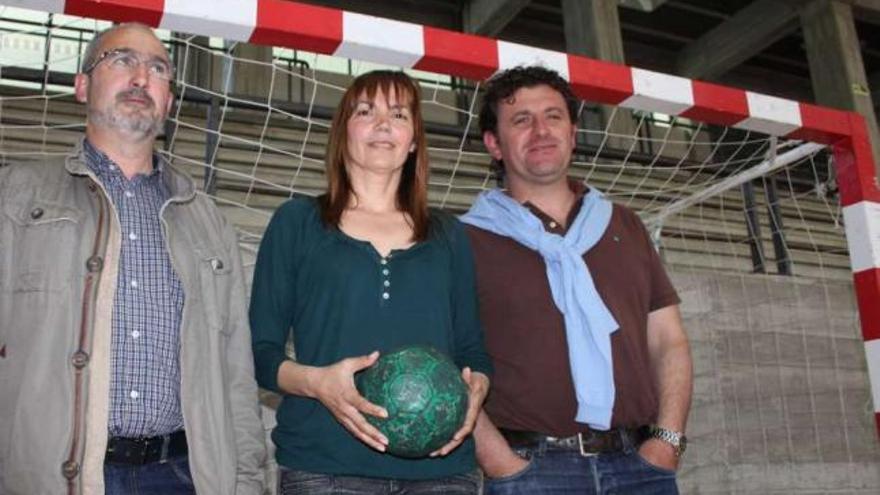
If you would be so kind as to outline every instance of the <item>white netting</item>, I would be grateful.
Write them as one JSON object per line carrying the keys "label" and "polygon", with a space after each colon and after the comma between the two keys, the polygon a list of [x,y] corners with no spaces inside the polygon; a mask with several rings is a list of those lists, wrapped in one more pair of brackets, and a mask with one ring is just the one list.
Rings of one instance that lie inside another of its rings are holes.
{"label": "white netting", "polygon": [[[702,124],[684,119],[618,109],[600,126],[600,109],[585,102],[572,176],[606,192],[612,199],[638,211],[651,230],[683,299],[682,307],[695,355],[696,387],[689,432],[692,444],[683,466],[681,484],[685,493],[877,493],[880,478],[868,383],[833,168],[829,154],[816,145],[782,140],[751,132]],[[177,34],[170,42],[178,67],[177,104],[161,147],[174,163],[187,169],[239,229],[245,260],[252,262],[262,230],[275,208],[294,193],[317,194],[324,188],[323,157],[331,114],[351,75],[375,66],[306,53],[226,44],[220,41]],[[58,16],[46,27],[46,15],[30,14],[34,24],[5,20],[0,45],[0,160],[7,162],[66,152],[82,134],[83,108],[72,100],[69,79],[96,22]],[[465,210],[478,192],[497,184],[476,129],[475,85],[437,74],[413,73],[422,83],[432,168],[430,195],[432,204],[457,212]],[[5,19],[22,17],[20,10],[0,8]],[[48,62],[44,64],[47,39],[51,39]]]}

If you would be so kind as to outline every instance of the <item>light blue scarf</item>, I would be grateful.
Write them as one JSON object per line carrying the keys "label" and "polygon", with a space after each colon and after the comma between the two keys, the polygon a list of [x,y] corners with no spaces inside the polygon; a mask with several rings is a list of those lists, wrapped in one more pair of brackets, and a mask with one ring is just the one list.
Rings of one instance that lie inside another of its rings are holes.
{"label": "light blue scarf", "polygon": [[502,236],[508,237],[537,252],[543,257],[553,300],[564,317],[571,369],[578,406],[575,421],[603,430],[609,430],[615,395],[610,335],[618,329],[618,324],[597,291],[590,273],[582,256],[599,241],[608,227],[612,213],[612,204],[595,189],[591,189],[584,197],[580,211],[564,237],[545,231],[541,220],[511,197],[499,190],[492,190],[481,193],[468,213],[461,217],[462,221]]}

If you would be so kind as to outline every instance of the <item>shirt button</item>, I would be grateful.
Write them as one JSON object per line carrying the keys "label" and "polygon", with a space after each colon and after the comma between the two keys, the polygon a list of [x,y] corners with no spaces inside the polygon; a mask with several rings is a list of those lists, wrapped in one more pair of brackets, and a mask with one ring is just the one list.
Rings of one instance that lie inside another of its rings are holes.
{"label": "shirt button", "polygon": [[380,261],[381,264],[383,265],[387,265],[387,261],[388,262],[386,258],[382,258]]}
{"label": "shirt button", "polygon": [[389,276],[390,271],[387,269],[383,269],[382,272],[382,274],[387,276],[388,274]]}
{"label": "shirt button", "polygon": [[549,227],[554,229],[557,228],[558,224],[554,221],[550,221],[552,222],[549,222]]}
{"label": "shirt button", "polygon": [[130,191],[126,191],[125,190],[124,195],[126,198],[130,198],[134,197],[134,193]]}
{"label": "shirt button", "polygon": [[44,209],[38,207],[33,209],[30,213],[31,218],[35,220],[36,220],[42,217],[44,213]]}
{"label": "shirt button", "polygon": [[132,390],[129,395],[131,399],[135,399],[139,398],[139,392],[135,390]]}
{"label": "shirt button", "polygon": [[382,295],[382,297],[384,300],[388,300],[390,298],[390,294],[388,292],[384,292]]}
{"label": "shirt button", "polygon": [[136,280],[132,280],[130,283],[130,286],[133,288],[137,288],[138,286],[138,282]]}
{"label": "shirt button", "polygon": [[138,339],[141,334],[139,331],[135,330],[131,332],[131,335],[133,339]]}
{"label": "shirt button", "polygon": [[383,285],[386,287],[389,287],[390,285],[390,281],[386,280],[385,280]]}
{"label": "shirt button", "polygon": [[136,233],[132,232],[128,234],[128,236],[130,240],[134,241],[135,240],[138,238]]}

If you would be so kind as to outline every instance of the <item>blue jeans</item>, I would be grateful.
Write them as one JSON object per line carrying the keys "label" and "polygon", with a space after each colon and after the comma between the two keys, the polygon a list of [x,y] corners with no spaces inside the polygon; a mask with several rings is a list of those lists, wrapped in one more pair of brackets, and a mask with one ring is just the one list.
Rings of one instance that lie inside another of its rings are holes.
{"label": "blue jeans", "polygon": [[439,479],[423,480],[405,480],[333,475],[294,470],[281,467],[279,471],[279,482],[278,495],[322,495],[326,494],[339,495],[416,495],[424,494],[445,495],[478,495],[482,484],[482,475],[476,470],[471,472]]}
{"label": "blue jeans", "polygon": [[105,495],[195,495],[195,489],[191,478],[187,455],[169,459],[165,462],[157,462],[141,465],[117,464],[105,463],[104,468]]}
{"label": "blue jeans", "polygon": [[578,451],[558,450],[548,450],[541,446],[530,449],[514,449],[530,462],[525,469],[508,477],[487,479],[485,483],[486,495],[512,495],[517,494],[540,495],[678,495],[678,490],[674,471],[653,466],[639,456],[634,447],[628,447],[624,452],[583,457]]}

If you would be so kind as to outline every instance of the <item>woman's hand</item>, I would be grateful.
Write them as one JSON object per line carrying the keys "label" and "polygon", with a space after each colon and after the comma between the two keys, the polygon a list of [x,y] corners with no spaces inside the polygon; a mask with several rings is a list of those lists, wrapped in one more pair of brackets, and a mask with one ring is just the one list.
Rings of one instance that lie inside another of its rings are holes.
{"label": "woman's hand", "polygon": [[389,440],[374,426],[367,421],[363,414],[368,414],[385,419],[389,415],[385,409],[366,400],[355,387],[354,373],[374,365],[380,353],[375,351],[369,355],[347,358],[329,366],[313,369],[312,395],[321,402],[342,425],[358,439],[378,451],[384,452]]}
{"label": "woman's hand", "polygon": [[448,443],[430,454],[431,457],[442,456],[446,455],[460,445],[473,430],[484,400],[488,392],[489,386],[489,379],[485,374],[478,372],[472,372],[469,367],[465,367],[462,372],[462,378],[469,388],[468,401],[468,408],[463,425],[453,436]]}

